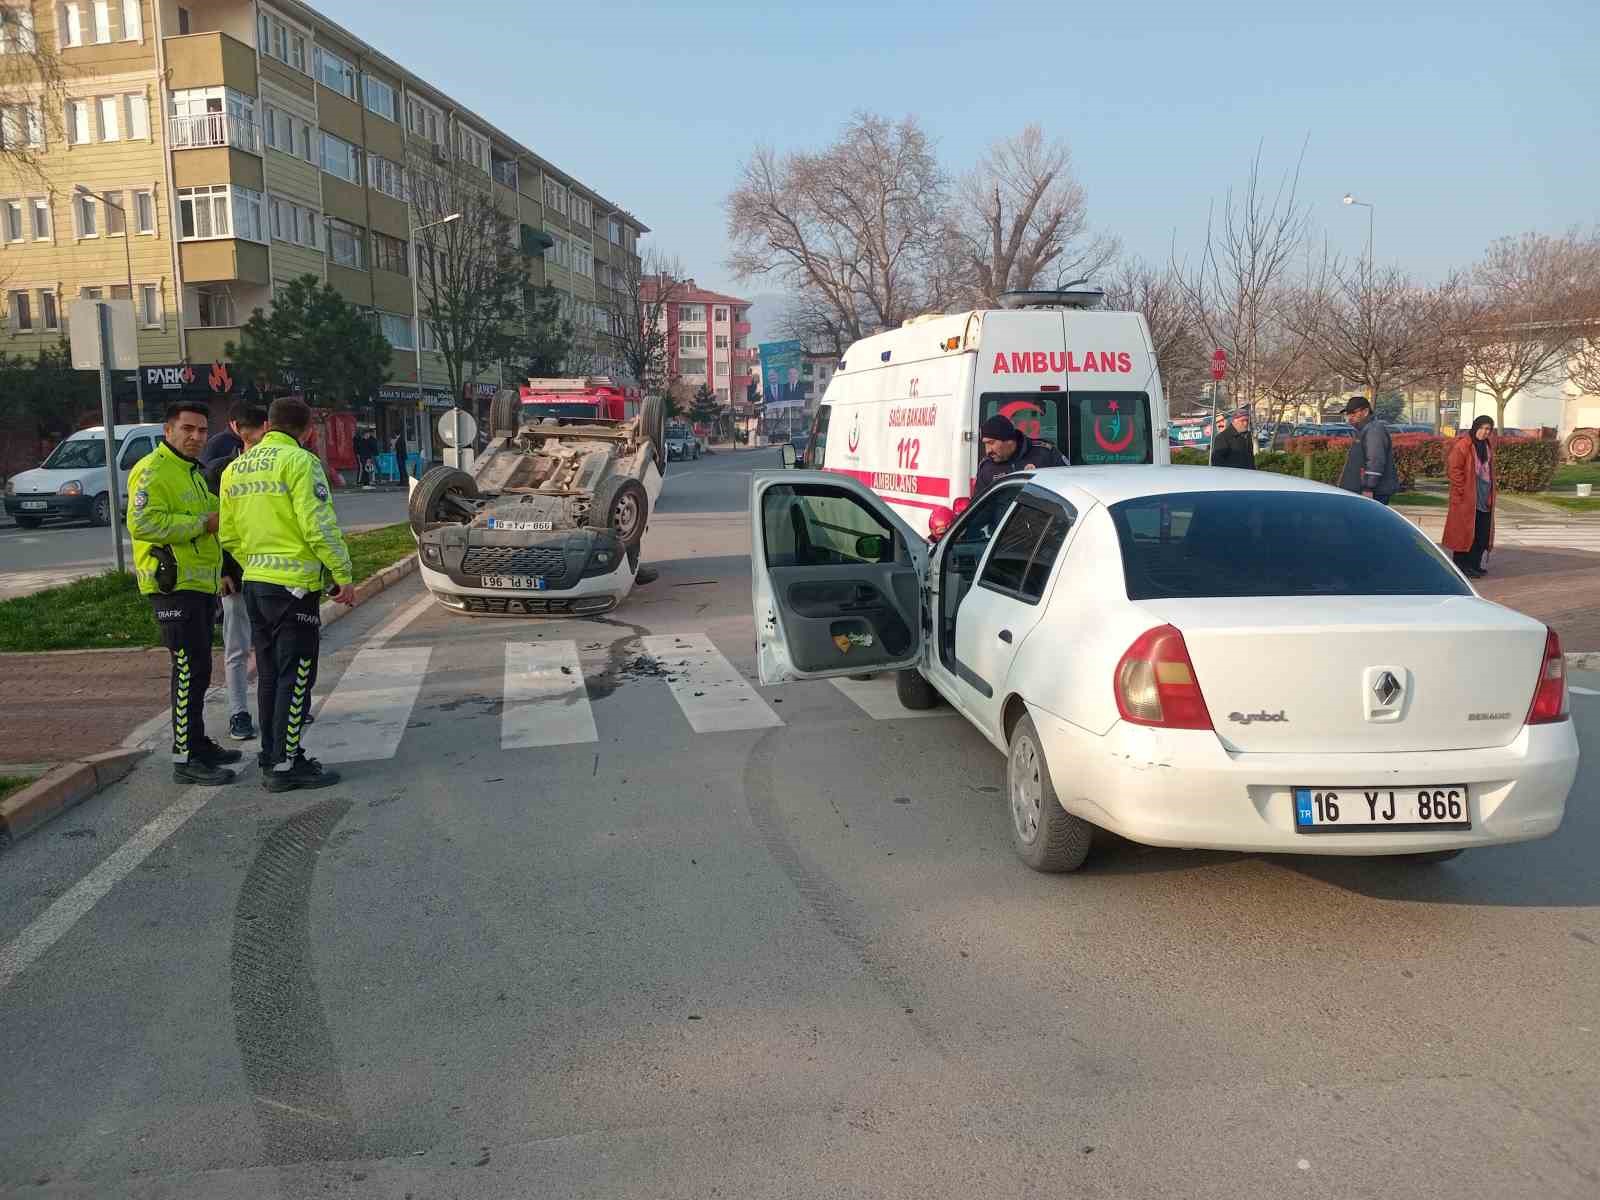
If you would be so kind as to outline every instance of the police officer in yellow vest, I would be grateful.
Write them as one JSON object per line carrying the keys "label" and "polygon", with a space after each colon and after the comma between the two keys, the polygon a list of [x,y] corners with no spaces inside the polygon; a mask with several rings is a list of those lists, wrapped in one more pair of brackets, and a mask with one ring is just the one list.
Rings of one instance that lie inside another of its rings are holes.
{"label": "police officer in yellow vest", "polygon": [[224,749],[204,734],[204,702],[212,674],[212,636],[217,611],[222,555],[217,536],[219,509],[197,461],[207,438],[209,412],[204,405],[178,401],[167,408],[161,444],[132,468],[128,483],[127,528],[133,540],[134,560],[140,591],[151,598],[163,641],[172,656],[171,680],[174,780],[180,783],[225,784],[236,777],[226,765],[240,761],[241,753]]}
{"label": "police officer in yellow vest", "polygon": [[228,466],[221,477],[220,543],[240,562],[257,666],[262,746],[260,758],[266,789],[275,792],[331,786],[339,777],[305,754],[301,744],[319,649],[321,592],[338,603],[353,604],[352,568],[347,546],[338,527],[326,476],[316,455],[299,445],[310,426],[310,408],[299,399],[281,398],[270,404],[267,432],[256,445]]}

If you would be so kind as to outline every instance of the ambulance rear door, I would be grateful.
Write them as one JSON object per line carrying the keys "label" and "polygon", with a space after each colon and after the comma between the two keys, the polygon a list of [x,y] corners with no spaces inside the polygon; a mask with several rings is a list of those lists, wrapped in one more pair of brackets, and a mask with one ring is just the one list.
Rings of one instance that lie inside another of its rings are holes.
{"label": "ambulance rear door", "polygon": [[1007,416],[1018,429],[1032,439],[1049,442],[1066,454],[1066,399],[1070,371],[1062,309],[1032,309],[1017,311],[994,310],[983,313],[980,343],[973,383],[974,409],[969,419],[973,437],[967,448],[968,494],[982,453],[978,432],[983,421],[997,414]]}
{"label": "ambulance rear door", "polygon": [[1069,391],[1064,418],[1066,441],[1061,447],[1071,465],[1145,464],[1168,461],[1167,411],[1142,318],[1137,313],[1070,310],[1063,312],[1069,359]]}

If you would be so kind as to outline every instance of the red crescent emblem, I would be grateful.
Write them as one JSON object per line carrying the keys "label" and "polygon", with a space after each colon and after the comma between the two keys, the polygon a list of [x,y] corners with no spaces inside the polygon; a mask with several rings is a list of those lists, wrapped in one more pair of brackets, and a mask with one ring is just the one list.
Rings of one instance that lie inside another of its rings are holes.
{"label": "red crescent emblem", "polygon": [[1094,421],[1093,430],[1095,441],[1100,448],[1111,453],[1117,453],[1127,449],[1132,442],[1135,432],[1133,422],[1129,421],[1127,431],[1121,439],[1115,442],[1108,441],[1102,431],[1100,419]]}

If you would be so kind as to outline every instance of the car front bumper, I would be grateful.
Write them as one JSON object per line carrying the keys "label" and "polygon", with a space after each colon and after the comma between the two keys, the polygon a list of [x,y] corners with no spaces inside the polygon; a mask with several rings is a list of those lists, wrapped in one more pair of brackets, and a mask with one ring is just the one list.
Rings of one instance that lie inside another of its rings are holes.
{"label": "car front bumper", "polygon": [[[18,516],[42,519],[88,519],[92,513],[94,497],[89,495],[73,496],[64,496],[54,493],[40,494],[21,494],[4,497],[4,508],[7,514],[14,518]],[[26,506],[42,504],[44,508],[34,508]]]}
{"label": "car front bumper", "polygon": [[[1150,729],[1120,721],[1102,738],[1036,708],[1030,707],[1062,805],[1076,815],[1139,843],[1169,847],[1325,855],[1393,855],[1511,843],[1547,836],[1559,827],[1577,773],[1579,750],[1572,722],[1525,727],[1507,746],[1472,750],[1371,754],[1237,754],[1226,751],[1212,731]],[[1294,825],[1294,787],[1433,787],[1467,784],[1471,829],[1300,834]]]}
{"label": "car front bumper", "polygon": [[[426,532],[419,541],[419,568],[423,583],[442,605],[470,615],[503,616],[556,615],[588,616],[611,610],[625,598],[634,583],[636,565],[612,532],[589,529],[559,531],[533,543],[515,534],[450,525]],[[485,575],[523,575],[541,578],[544,587],[519,589],[484,586]]]}

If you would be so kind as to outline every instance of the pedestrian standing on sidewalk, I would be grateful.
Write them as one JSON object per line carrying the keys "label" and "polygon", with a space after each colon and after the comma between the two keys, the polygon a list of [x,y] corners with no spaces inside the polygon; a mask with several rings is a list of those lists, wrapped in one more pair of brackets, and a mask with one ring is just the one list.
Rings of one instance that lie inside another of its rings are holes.
{"label": "pedestrian standing on sidewalk", "polygon": [[337,603],[354,603],[351,560],[339,526],[320,459],[299,444],[311,426],[310,408],[299,399],[281,398],[271,404],[265,437],[223,472],[220,541],[243,564],[245,597],[256,657],[262,746],[259,758],[267,790],[274,792],[331,786],[340,778],[306,754],[302,744],[319,651],[322,591]]}
{"label": "pedestrian standing on sidewalk", "polygon": [[1239,409],[1232,414],[1229,427],[1218,432],[1213,441],[1211,460],[1212,466],[1248,469],[1254,469],[1254,440],[1249,430],[1249,414],[1247,409]]}
{"label": "pedestrian standing on sidewalk", "polygon": [[408,475],[407,454],[407,447],[403,423],[398,428],[391,445],[392,452],[395,456],[397,479],[403,483]]}
{"label": "pedestrian standing on sidewalk", "polygon": [[216,785],[231,782],[236,774],[227,767],[241,759],[240,751],[225,750],[205,734],[204,705],[212,674],[212,641],[223,556],[218,540],[218,507],[197,460],[206,443],[210,415],[205,405],[179,401],[167,407],[160,445],[136,464],[129,476],[126,523],[133,542],[134,563],[140,591],[151,599],[163,642],[171,656],[172,753],[174,782]]}
{"label": "pedestrian standing on sidewalk", "polygon": [[[230,705],[229,737],[239,741],[253,740],[257,735],[248,707],[248,668],[251,646],[251,628],[242,590],[242,571],[236,559],[224,549],[222,568],[221,599],[223,618],[225,679]],[[237,417],[230,422],[232,441],[225,441],[223,435],[213,435],[207,443],[202,468],[212,493],[220,498],[222,473],[230,463],[264,436],[267,413],[265,407],[250,405],[241,409]]]}
{"label": "pedestrian standing on sidewalk", "polygon": [[1342,411],[1356,429],[1338,485],[1342,489],[1373,498],[1387,506],[1399,488],[1388,426],[1375,416],[1370,402],[1363,395],[1349,398]]}
{"label": "pedestrian standing on sidewalk", "polygon": [[1484,556],[1494,543],[1494,508],[1497,496],[1494,474],[1494,420],[1486,415],[1475,418],[1470,430],[1459,435],[1449,450],[1447,461],[1447,474],[1450,485],[1449,507],[1441,542],[1452,553],[1456,565],[1472,579],[1485,576]]}

